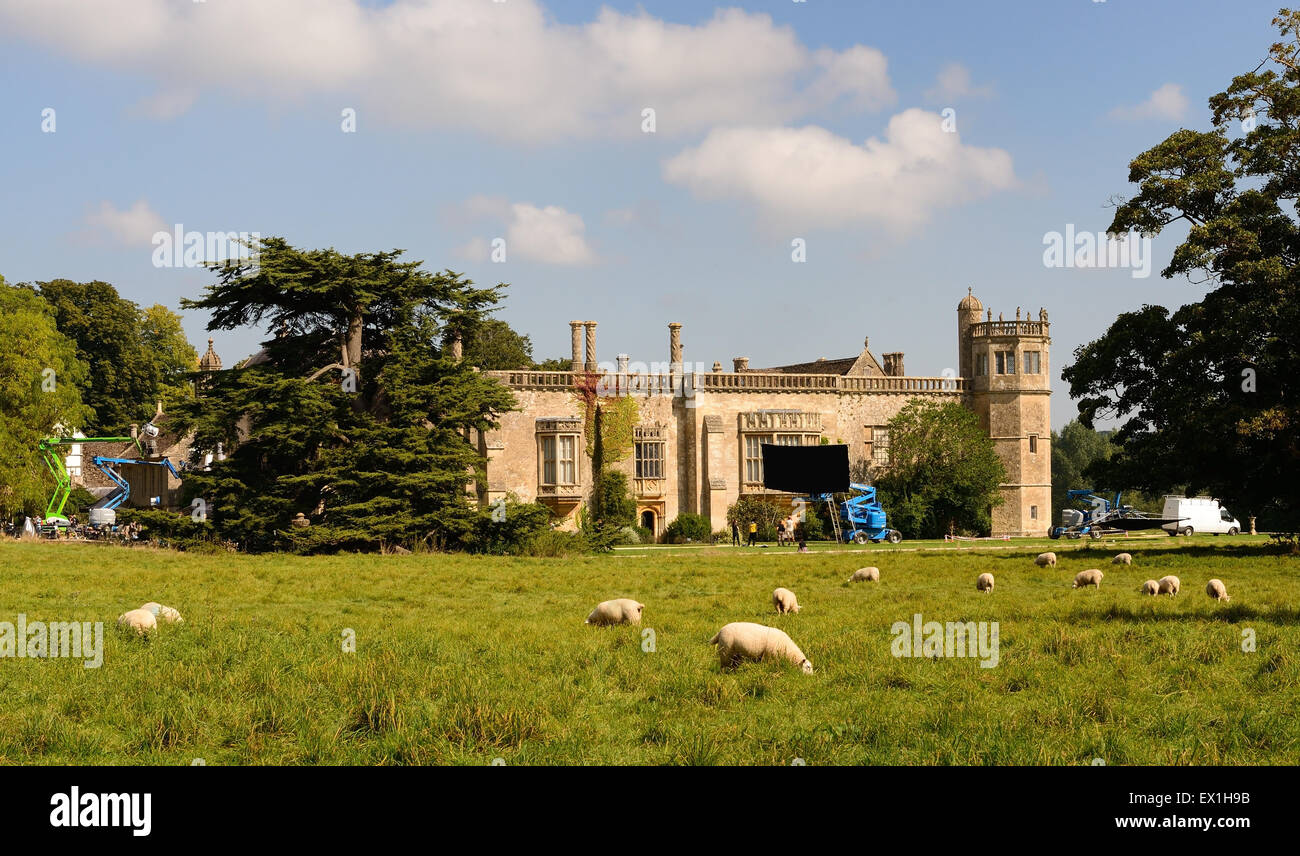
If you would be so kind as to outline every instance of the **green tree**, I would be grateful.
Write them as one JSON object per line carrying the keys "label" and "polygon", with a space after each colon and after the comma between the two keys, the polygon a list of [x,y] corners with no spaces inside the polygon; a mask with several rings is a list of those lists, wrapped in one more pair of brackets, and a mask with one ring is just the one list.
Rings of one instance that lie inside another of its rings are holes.
{"label": "green tree", "polygon": [[53,479],[36,448],[41,438],[84,424],[91,418],[91,410],[82,403],[80,390],[87,380],[88,366],[78,358],[76,344],[58,331],[51,306],[30,289],[8,286],[0,276],[0,512],[6,517],[20,511],[33,515],[41,513],[53,487]]}
{"label": "green tree", "polygon": [[987,534],[991,528],[991,508],[1002,501],[997,488],[1006,478],[1005,470],[996,453],[991,438],[981,429],[976,414],[954,402],[941,403],[916,399],[909,402],[889,423],[891,466],[876,479],[878,495],[889,516],[890,526],[913,538],[937,538],[951,530]]}
{"label": "green tree", "polygon": [[121,297],[111,284],[100,281],[79,283],[64,279],[36,283],[40,295],[52,306],[58,330],[76,343],[78,357],[90,367],[88,386],[83,392],[84,401],[93,410],[92,427],[98,433],[123,433],[132,422],[139,422],[153,415],[162,380],[161,366],[147,348],[141,330],[142,313],[136,304]]}
{"label": "green tree", "polygon": [[[210,330],[263,322],[278,332],[257,359],[215,375],[199,397],[181,407],[182,421],[196,429],[196,449],[226,448],[227,459],[186,477],[186,496],[204,499],[219,536],[257,551],[286,547],[306,552],[424,544],[438,548],[467,546],[476,539],[484,516],[467,501],[466,484],[483,473],[483,460],[469,440],[472,432],[496,427],[499,414],[515,405],[509,390],[441,347],[455,331],[473,328],[499,299],[502,286],[483,290],[453,271],[432,274],[401,258],[402,250],[346,256],[334,250],[298,250],[279,237],[262,239],[256,267],[215,264],[218,280],[200,300],[184,300],[181,306],[211,311]],[[288,522],[302,512],[311,525],[299,529]]]}
{"label": "green tree", "polygon": [[198,353],[188,340],[183,329],[180,316],[159,303],[144,309],[141,318],[141,339],[147,353],[151,354],[159,375],[158,398],[163,402],[165,411],[170,412],[176,402],[193,396],[193,383],[190,377],[198,368]]}
{"label": "green tree", "polygon": [[1285,476],[1300,471],[1300,349],[1295,346],[1300,325],[1300,227],[1295,210],[1300,191],[1300,41],[1300,14],[1284,8],[1273,21],[1284,39],[1271,47],[1268,60],[1254,71],[1235,77],[1226,90],[1209,98],[1212,131],[1179,130],[1132,161],[1128,180],[1138,186],[1137,195],[1118,206],[1110,231],[1158,234],[1173,223],[1188,229],[1162,276],[1186,276],[1209,293],[1175,310],[1153,305],[1121,315],[1100,338],[1076,350],[1074,363],[1062,372],[1079,404],[1081,423],[1090,427],[1099,416],[1124,420],[1115,437],[1120,449],[1104,466],[1106,479],[1156,493],[1180,485],[1223,498],[1230,507],[1261,516],[1261,524],[1300,529],[1300,481]]}
{"label": "green tree", "polygon": [[484,370],[503,370],[531,368],[533,347],[529,336],[517,333],[508,323],[499,319],[486,319],[465,335],[464,356],[467,362]]}
{"label": "green tree", "polygon": [[572,359],[566,359],[554,358],[545,360],[541,362],[533,364],[533,369],[540,371],[570,371],[572,368]]}

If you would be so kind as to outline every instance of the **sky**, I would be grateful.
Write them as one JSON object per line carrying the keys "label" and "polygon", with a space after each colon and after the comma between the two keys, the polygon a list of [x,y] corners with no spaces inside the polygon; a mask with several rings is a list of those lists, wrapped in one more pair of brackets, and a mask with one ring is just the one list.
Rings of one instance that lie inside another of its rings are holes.
{"label": "sky", "polygon": [[[776,0],[714,7],[702,2],[539,2],[535,0],[116,0],[0,0],[0,274],[11,283],[61,279],[111,281],[127,299],[174,309],[214,280],[201,266],[159,264],[158,232],[248,232],[351,253],[400,248],[432,270],[455,269],[481,285],[509,283],[499,317],[532,338],[536,358],[569,357],[569,320],[596,320],[599,359],[668,360],[668,322],[681,322],[686,363],[708,368],[744,355],[757,367],[855,355],[868,336],[874,353],[903,351],[908,375],[952,375],[957,360],[956,306],[969,287],[996,316],[1047,309],[1052,323],[1053,426],[1078,415],[1060,374],[1076,348],[1100,336],[1119,313],[1154,304],[1172,307],[1200,299],[1205,287],[1159,275],[1182,236],[1175,228],[1153,239],[1143,265],[1049,266],[1050,236],[1106,232],[1114,199],[1134,193],[1127,179],[1129,161],[1179,128],[1209,129],[1207,98],[1259,64],[1274,40],[1274,3],[1153,0],[891,3]],[[264,330],[208,331],[205,313],[183,312],[186,331],[201,353],[210,335],[227,366],[257,349]]]}

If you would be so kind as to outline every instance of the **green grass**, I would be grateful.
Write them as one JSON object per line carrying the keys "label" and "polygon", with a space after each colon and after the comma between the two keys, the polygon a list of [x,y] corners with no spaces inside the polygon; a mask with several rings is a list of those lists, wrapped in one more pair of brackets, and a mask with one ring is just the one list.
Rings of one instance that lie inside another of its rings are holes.
{"label": "green grass", "polygon": [[[1034,567],[1037,542],[988,542],[966,549],[856,548],[812,553],[724,548],[639,549],[574,560],[431,556],[257,557],[189,554],[77,544],[0,544],[0,621],[105,621],[104,660],[97,670],[67,659],[0,659],[0,763],[213,764],[488,764],[666,763],[701,764],[1012,764],[1295,764],[1300,758],[1300,559],[1269,555],[1258,538],[1196,538],[1051,543],[1062,559],[1055,570]],[[1000,663],[988,670],[972,659],[894,658],[890,626],[918,612],[931,621],[999,621]],[[785,628],[817,666],[813,676],[770,662],[721,673],[709,638],[722,624],[741,619]],[[149,599],[178,607],[187,621],[142,641],[113,631],[116,615]],[[581,622],[595,602],[622,595],[646,603],[643,628],[591,628]],[[1183,578],[1178,598],[1141,597],[1139,583],[1170,573]],[[776,617],[769,594],[779,584],[797,592],[803,612]],[[1071,590],[1076,571],[1099,566],[1106,574],[1101,590]],[[880,584],[846,584],[851,570],[870,564],[882,568]],[[1223,578],[1234,600],[1218,605],[1202,591],[1209,577]],[[983,596],[973,585],[982,570],[996,574],[996,592]],[[1108,564],[1119,549],[1135,554],[1133,568]],[[642,629],[654,629],[656,651],[642,651]],[[343,629],[356,633],[356,653],[342,651]],[[1256,633],[1257,651],[1241,650],[1246,629]]]}

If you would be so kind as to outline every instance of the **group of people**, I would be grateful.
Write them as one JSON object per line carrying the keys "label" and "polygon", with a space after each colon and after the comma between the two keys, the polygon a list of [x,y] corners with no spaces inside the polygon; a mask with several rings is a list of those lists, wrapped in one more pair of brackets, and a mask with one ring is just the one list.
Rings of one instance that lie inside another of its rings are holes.
{"label": "group of people", "polygon": [[[776,522],[777,545],[788,544],[793,546],[796,542],[796,531],[797,525],[792,516]],[[758,538],[758,525],[756,521],[751,521],[747,524],[748,530],[748,540],[743,546],[756,546]],[[739,522],[733,520],[731,524],[732,540],[732,546],[741,546]],[[801,537],[797,540],[798,552],[809,552],[805,540]]]}

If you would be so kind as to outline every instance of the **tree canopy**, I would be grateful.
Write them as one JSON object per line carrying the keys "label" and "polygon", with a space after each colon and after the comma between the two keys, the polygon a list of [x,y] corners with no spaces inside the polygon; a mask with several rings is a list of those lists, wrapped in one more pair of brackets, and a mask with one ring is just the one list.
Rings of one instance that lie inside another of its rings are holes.
{"label": "tree canopy", "polygon": [[[455,546],[472,539],[482,521],[465,493],[470,480],[483,472],[483,460],[469,440],[472,431],[496,427],[498,415],[515,405],[506,387],[454,359],[445,344],[458,332],[475,330],[500,297],[504,285],[482,290],[456,272],[428,273],[419,262],[401,260],[402,250],[344,255],[335,250],[299,250],[280,238],[262,238],[255,264],[216,264],[218,280],[201,299],[183,301],[183,306],[211,311],[210,329],[229,329],[251,323],[267,323],[275,333],[260,354],[235,368],[197,379],[201,395],[182,409],[185,423],[195,428],[197,450],[227,449],[227,458],[185,478],[186,498],[201,498],[219,535],[255,551],[287,547],[304,551],[373,548],[381,544]],[[290,524],[298,513],[309,526]]]}
{"label": "tree canopy", "polygon": [[1110,231],[1159,234],[1176,224],[1188,230],[1161,276],[1183,276],[1208,290],[1203,299],[1172,310],[1152,304],[1121,315],[1100,338],[1079,348],[1063,374],[1079,404],[1081,422],[1090,428],[1098,418],[1118,418],[1117,453],[1098,471],[1109,481],[1157,494],[1181,485],[1191,492],[1207,492],[1262,518],[1261,525],[1300,528],[1300,482],[1290,476],[1300,470],[1300,354],[1295,334],[1300,328],[1300,224],[1295,213],[1300,187],[1300,14],[1284,8],[1274,20],[1283,40],[1271,46],[1268,60],[1255,70],[1235,77],[1225,91],[1210,97],[1211,131],[1179,130],[1131,161],[1129,179],[1139,191],[1117,207]]}
{"label": "tree canopy", "polygon": [[950,532],[987,534],[991,529],[991,508],[1002,500],[997,489],[1007,476],[989,435],[981,429],[976,415],[958,403],[910,400],[889,423],[890,463],[875,480],[879,498],[889,517],[890,526],[913,538],[936,538]]}

